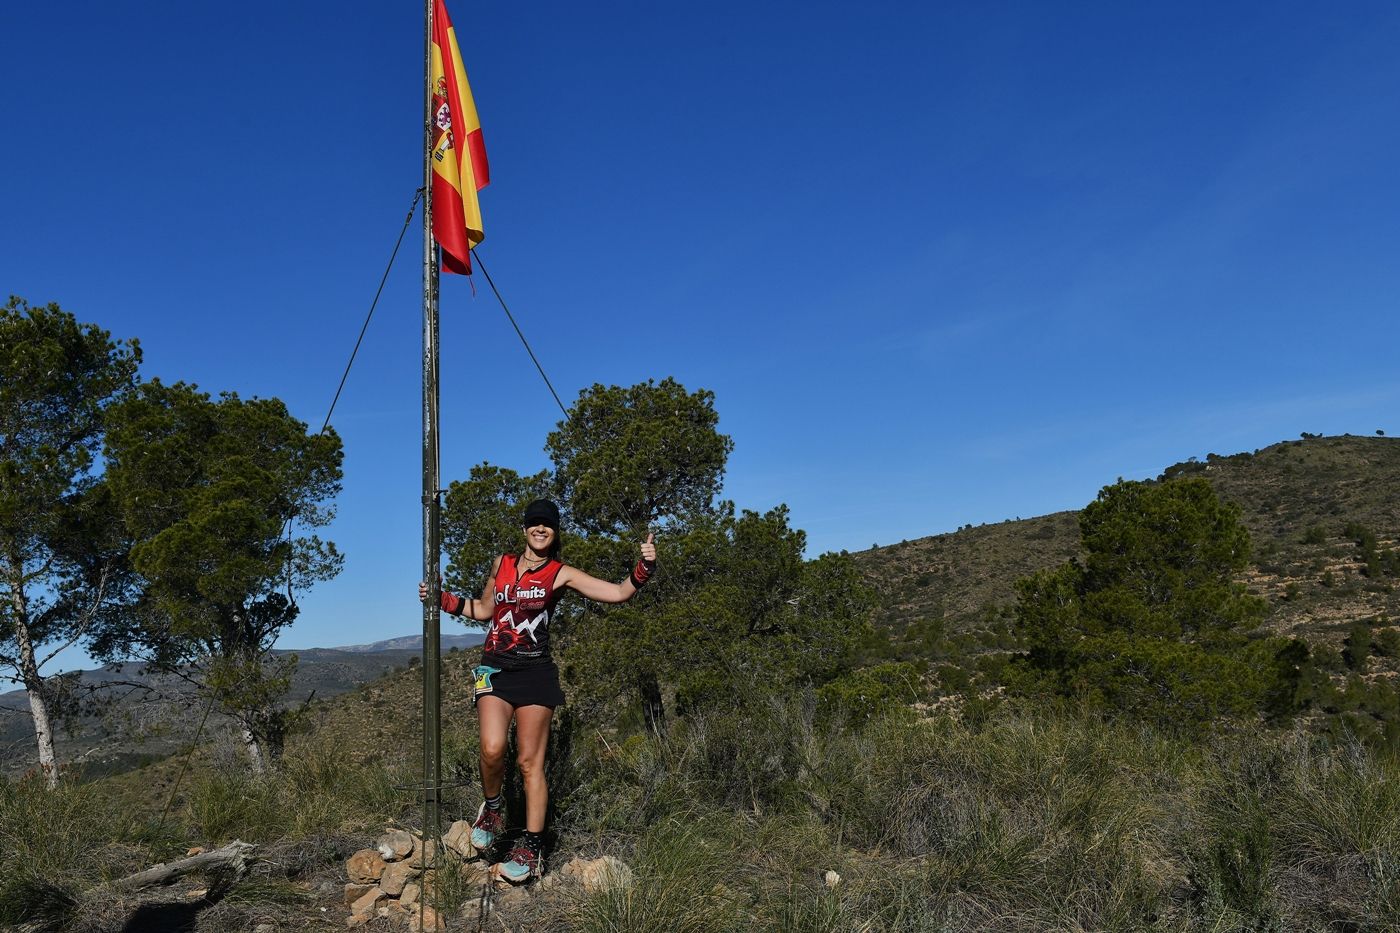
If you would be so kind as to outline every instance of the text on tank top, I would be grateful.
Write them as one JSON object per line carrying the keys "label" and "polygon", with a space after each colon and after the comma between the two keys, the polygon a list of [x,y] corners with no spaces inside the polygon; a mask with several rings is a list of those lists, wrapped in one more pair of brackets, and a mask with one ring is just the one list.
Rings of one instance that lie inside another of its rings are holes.
{"label": "text on tank top", "polygon": [[527,663],[547,660],[549,656],[549,622],[562,593],[553,584],[563,564],[555,559],[518,577],[518,557],[508,554],[502,556],[494,582],[494,616],[483,646],[484,653],[505,660]]}

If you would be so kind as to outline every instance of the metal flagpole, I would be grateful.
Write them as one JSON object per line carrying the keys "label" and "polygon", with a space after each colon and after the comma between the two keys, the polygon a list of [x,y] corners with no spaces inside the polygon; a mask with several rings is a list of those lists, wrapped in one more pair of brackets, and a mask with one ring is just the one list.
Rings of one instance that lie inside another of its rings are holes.
{"label": "metal flagpole", "polygon": [[438,257],[432,231],[433,204],[431,155],[434,123],[431,65],[433,25],[433,0],[425,0],[424,134],[423,323],[423,577],[429,589],[423,616],[423,836],[425,841],[440,837],[441,744],[440,725],[440,584],[439,577],[440,519],[438,437]]}

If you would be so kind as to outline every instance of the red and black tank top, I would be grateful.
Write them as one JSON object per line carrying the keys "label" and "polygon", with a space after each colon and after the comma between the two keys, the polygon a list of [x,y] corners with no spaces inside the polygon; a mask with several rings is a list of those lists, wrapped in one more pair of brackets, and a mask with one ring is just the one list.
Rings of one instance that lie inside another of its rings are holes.
{"label": "red and black tank top", "polygon": [[517,555],[503,555],[494,582],[494,615],[483,646],[484,660],[494,661],[507,669],[533,666],[549,662],[549,624],[556,605],[563,594],[553,586],[563,564],[556,560],[549,560],[541,567],[519,574]]}

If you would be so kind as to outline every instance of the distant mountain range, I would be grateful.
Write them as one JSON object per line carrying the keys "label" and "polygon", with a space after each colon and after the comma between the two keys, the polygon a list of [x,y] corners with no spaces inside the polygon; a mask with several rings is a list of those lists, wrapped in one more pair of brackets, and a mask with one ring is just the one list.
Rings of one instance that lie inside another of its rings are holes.
{"label": "distant mountain range", "polygon": [[[421,653],[422,641],[422,634],[415,634],[375,642],[367,644],[343,646],[332,649],[307,649],[317,651],[333,650],[341,652],[362,653],[373,653],[408,650]],[[481,644],[485,638],[483,633],[454,634],[444,634],[440,636],[441,650],[446,651],[468,648]]]}
{"label": "distant mountain range", "polygon": [[[82,686],[106,685],[113,703],[103,716],[81,716],[57,732],[56,745],[60,762],[79,762],[90,774],[116,771],[162,757],[185,744],[193,735],[199,719],[188,691],[178,676],[144,673],[140,664],[129,663],[76,672]],[[422,635],[414,634],[359,645],[279,651],[275,654],[296,654],[298,661],[288,698],[290,704],[334,697],[416,662],[421,654]],[[33,728],[26,691],[20,689],[0,693],[0,774],[14,776],[32,767],[35,759]],[[441,635],[441,650],[446,654],[482,644],[483,633]]]}

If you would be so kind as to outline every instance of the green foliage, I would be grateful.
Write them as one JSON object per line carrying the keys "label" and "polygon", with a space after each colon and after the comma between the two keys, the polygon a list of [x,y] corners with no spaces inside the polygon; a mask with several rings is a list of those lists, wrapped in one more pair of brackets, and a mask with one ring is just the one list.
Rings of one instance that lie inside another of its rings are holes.
{"label": "green foliage", "polygon": [[[624,838],[638,849],[695,858],[693,873],[670,861],[649,883],[667,885],[665,914],[685,925],[696,902],[713,908],[714,929],[1064,929],[1181,930],[1390,929],[1400,918],[1389,869],[1400,840],[1400,804],[1395,761],[1348,742],[1333,747],[1294,732],[1222,733],[1203,746],[1145,727],[1068,710],[1003,708],[978,727],[943,718],[880,717],[824,723],[815,705],[797,696],[762,713],[711,711],[660,737],[639,737],[601,747],[576,774],[585,808],[568,807],[570,831],[591,839]],[[555,913],[540,928],[612,929],[622,915],[661,929],[663,917],[616,894],[606,904],[590,903],[583,914]],[[702,867],[708,857],[730,868],[722,889]],[[818,879],[827,867],[843,875],[839,887],[824,891]],[[744,905],[747,917],[732,917],[735,902]]]}
{"label": "green foliage", "polygon": [[[101,442],[103,412],[134,385],[141,354],[137,341],[118,342],[93,324],[81,324],[55,304],[35,308],[13,296],[0,309],[0,663],[25,687],[45,718],[46,686],[41,669],[46,658],[65,645],[102,638],[130,581],[121,534],[106,490],[91,470]],[[54,781],[52,732],[36,721],[39,759]]]}
{"label": "green foliage", "polygon": [[[727,502],[712,514],[693,516],[682,525],[674,525],[661,541],[662,578],[630,604],[598,608],[578,628],[564,656],[566,672],[581,702],[611,700],[620,690],[645,697],[648,682],[669,684],[681,709],[728,702],[734,693],[755,682],[773,687],[810,681],[822,683],[842,672],[867,630],[863,582],[848,555],[832,553],[804,563],[805,534],[790,527],[784,506],[763,514],[745,511],[737,516]],[[614,550],[614,567],[626,567],[618,559],[631,548]],[[595,541],[594,555],[609,551]],[[602,567],[584,567],[603,575]]]}
{"label": "green foliage", "polygon": [[132,540],[131,562],[146,582],[135,626],[105,647],[110,654],[133,650],[165,670],[193,669],[217,701],[275,756],[287,726],[287,716],[276,704],[290,680],[287,664],[270,662],[267,654],[280,632],[294,621],[298,611],[290,592],[336,575],[343,560],[333,545],[313,535],[291,537],[291,523],[308,530],[329,524],[341,475],[341,443],[333,432],[312,435],[277,399],[242,399],[228,392],[215,399],[189,385],[152,382],[108,410],[107,477]]}
{"label": "green foliage", "polygon": [[1323,731],[1341,740],[1361,743],[1393,753],[1400,750],[1400,693],[1393,682],[1387,679],[1367,680],[1353,672],[1341,683],[1329,682],[1318,687],[1319,705],[1328,715],[1320,724]]}
{"label": "green foliage", "polygon": [[946,625],[942,617],[925,617],[917,620],[908,625],[895,642],[893,648],[894,656],[900,660],[919,660],[926,664],[946,657],[950,649],[947,640]]}
{"label": "green foliage", "polygon": [[560,497],[568,503],[570,522],[585,533],[618,534],[640,530],[675,517],[709,510],[719,490],[726,461],[734,446],[731,438],[718,432],[713,393],[703,389],[692,393],[669,377],[658,384],[652,381],[627,387],[595,385],[581,392],[565,421],[549,434],[546,447],[554,467],[554,480]]}
{"label": "green foliage", "polygon": [[1342,655],[1347,668],[1354,671],[1363,671],[1370,655],[1372,638],[1370,626],[1364,621],[1359,620],[1352,623],[1345,640]]}
{"label": "green foliage", "polygon": [[[735,830],[717,815],[698,813],[667,820],[645,836],[635,857],[634,885],[609,887],[582,901],[567,928],[582,933],[705,933],[744,929],[742,905],[731,895],[725,896],[725,882],[732,882],[736,856],[740,856]],[[537,929],[560,928],[552,924]]]}
{"label": "green foliage", "polygon": [[1028,651],[1006,675],[1010,686],[1021,691],[1076,697],[1139,717],[1196,728],[1222,716],[1240,716],[1281,702],[1281,697],[1296,695],[1286,642],[1250,638],[1266,607],[1232,578],[1249,561],[1249,538],[1235,506],[1219,502],[1206,480],[1193,478],[1156,483],[1122,482],[1104,489],[1079,518],[1085,559],[1034,574],[1020,582],[1016,629]]}
{"label": "green foliage", "polygon": [[691,392],[669,379],[625,388],[596,385],[582,392],[565,422],[548,436],[546,447],[555,471],[527,476],[485,463],[474,468],[467,480],[450,485],[445,516],[444,548],[449,560],[448,586],[475,593],[494,555],[519,548],[522,507],[552,487],[564,512],[563,560],[599,578],[617,580],[628,574],[645,531],[657,529],[660,567],[656,580],[627,605],[604,606],[566,601],[551,624],[561,637],[557,644],[572,703],[596,711],[622,698],[640,700],[651,726],[661,728],[667,706],[685,710],[725,701],[748,684],[786,685],[827,681],[846,670],[857,648],[870,640],[862,578],[848,554],[830,554],[806,561],[804,532],[790,526],[787,508],[737,513],[732,503],[715,501],[732,441],[718,432],[712,392]]}
{"label": "green foliage", "polygon": [[521,545],[524,510],[531,501],[548,496],[551,492],[549,474],[543,471],[529,476],[522,476],[514,471],[484,463],[472,468],[467,480],[450,482],[442,515],[442,535],[443,549],[449,560],[445,585],[455,591],[476,594],[487,578],[496,555],[519,552]]}
{"label": "green foliage", "polygon": [[1377,653],[1383,657],[1390,659],[1400,658],[1400,629],[1389,627],[1378,631],[1375,636],[1375,644]]}
{"label": "green foliage", "polygon": [[[7,562],[21,557],[26,567],[50,551],[46,544],[75,493],[93,482],[88,473],[101,440],[103,410],[134,383],[141,353],[136,341],[116,342],[94,325],[81,324],[54,304],[36,308],[13,296],[0,310],[0,529]],[[14,585],[8,577],[22,568],[9,566],[4,585]],[[6,600],[1,612],[12,612]]]}
{"label": "green foliage", "polygon": [[826,715],[841,718],[867,719],[892,715],[905,710],[926,695],[919,668],[910,662],[888,662],[870,667],[858,668],[823,685],[817,691],[820,708]]}
{"label": "green foliage", "polygon": [[1262,600],[1248,595],[1232,576],[1247,566],[1250,552],[1249,534],[1241,522],[1238,506],[1219,502],[1208,481],[1196,479],[1162,484],[1122,482],[1106,488],[1080,515],[1081,541],[1087,555],[1084,570],[1084,593],[1090,614],[1102,620],[1106,626],[1148,636],[1191,640],[1209,644],[1233,640],[1240,629],[1258,622],[1266,608]]}
{"label": "green foliage", "polygon": [[1373,531],[1358,522],[1350,522],[1343,528],[1343,534],[1355,543],[1359,552],[1359,560],[1363,565],[1363,574],[1374,581],[1386,575],[1388,560],[1384,559],[1378,548],[1378,539]]}
{"label": "green foliage", "polygon": [[160,861],[185,850],[171,832],[162,834],[110,805],[99,786],[66,783],[50,790],[37,775],[16,781],[0,782],[0,928],[64,931],[79,908],[84,887],[137,870],[131,866],[132,847],[151,852]]}
{"label": "green foliage", "polygon": [[212,772],[192,782],[186,804],[185,817],[197,836],[217,846],[237,838],[247,842],[264,843],[279,836],[283,828],[285,816],[278,798],[276,785],[269,781],[237,771]]}
{"label": "green foliage", "polygon": [[[1400,760],[1348,737],[1326,742],[1299,730],[1222,729],[1201,743],[1149,725],[1100,715],[1059,702],[1007,703],[974,721],[965,716],[862,715],[860,705],[829,717],[815,689],[775,690],[756,682],[732,702],[679,717],[665,734],[603,730],[576,717],[561,723],[553,752],[558,762],[549,864],[606,853],[622,858],[636,875],[632,886],[586,895],[555,885],[498,909],[505,924],[517,929],[582,930],[1200,930],[1392,930],[1400,920],[1391,871],[1400,836]],[[392,790],[414,773],[354,762],[343,743],[297,741],[279,773],[263,780],[203,773],[172,818],[199,819],[190,841],[256,837],[266,843],[258,874],[311,886],[340,870],[346,855],[417,809],[410,796]],[[61,896],[82,908],[96,880],[184,850],[120,826],[118,807],[93,815],[95,796],[33,811],[6,807],[0,799],[0,910],[6,890],[18,892],[15,904],[37,904],[40,888],[21,886],[22,861],[43,846],[60,859]],[[255,909],[288,925],[325,923],[317,907],[300,903],[293,887],[269,880],[250,885],[237,929],[251,927]],[[442,881],[449,903],[478,891],[449,876]],[[87,831],[87,846],[35,839],[48,826],[57,840]],[[842,876],[833,889],[821,882],[827,869]],[[67,908],[65,929],[86,929]]]}

